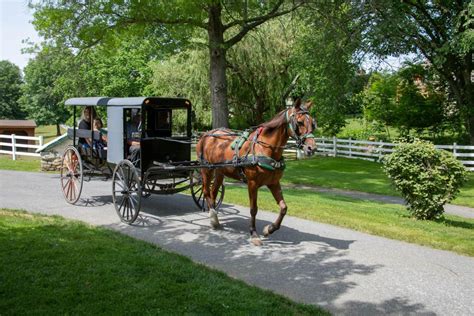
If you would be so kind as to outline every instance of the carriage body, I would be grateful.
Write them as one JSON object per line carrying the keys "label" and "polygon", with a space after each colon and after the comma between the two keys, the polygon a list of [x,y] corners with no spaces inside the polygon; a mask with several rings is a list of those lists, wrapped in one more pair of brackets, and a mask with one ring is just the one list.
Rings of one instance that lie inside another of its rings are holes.
{"label": "carriage body", "polygon": [[[139,140],[141,161],[139,168],[144,172],[156,162],[162,163],[180,161],[189,161],[191,152],[191,103],[188,99],[180,98],[142,97],[120,98],[93,97],[67,99],[65,105],[74,106],[74,121],[76,121],[76,107],[94,106],[104,106],[107,110],[107,163],[114,165],[127,158],[129,147],[127,143],[127,138],[134,113],[141,111],[141,130],[132,137]],[[77,139],[84,136],[84,131],[74,129],[68,133],[73,137],[73,147],[79,147]],[[89,138],[97,137],[92,130]]]}

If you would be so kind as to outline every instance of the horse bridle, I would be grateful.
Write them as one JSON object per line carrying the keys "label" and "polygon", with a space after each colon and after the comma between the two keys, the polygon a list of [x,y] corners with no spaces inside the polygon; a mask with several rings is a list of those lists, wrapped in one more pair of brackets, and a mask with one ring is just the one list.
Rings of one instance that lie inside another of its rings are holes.
{"label": "horse bridle", "polygon": [[[300,149],[304,146],[305,140],[309,138],[315,138],[315,137],[312,133],[312,132],[301,135],[298,134],[297,124],[296,119],[296,114],[303,114],[305,115],[305,119],[309,121],[310,118],[309,111],[304,108],[301,108],[301,110],[293,113],[289,114],[290,109],[289,109],[285,112],[286,120],[288,124],[288,133],[290,137],[296,141],[297,148]],[[314,122],[313,125],[314,126]]]}

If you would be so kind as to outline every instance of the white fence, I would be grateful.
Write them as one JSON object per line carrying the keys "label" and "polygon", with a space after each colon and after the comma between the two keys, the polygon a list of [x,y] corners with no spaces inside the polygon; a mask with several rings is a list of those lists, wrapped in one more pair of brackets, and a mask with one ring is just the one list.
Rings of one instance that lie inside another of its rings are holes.
{"label": "white fence", "polygon": [[[12,159],[15,160],[18,155],[30,156],[34,156],[39,157],[40,155],[39,153],[35,153],[35,150],[43,146],[43,136],[36,137],[24,136],[18,136],[14,134],[9,135],[5,134],[0,134],[0,154],[7,154],[12,155]],[[30,144],[34,141],[35,144]],[[5,149],[7,146],[8,150]]]}
{"label": "white fence", "polygon": [[[368,160],[373,161],[380,161],[383,155],[392,153],[396,144],[392,143],[368,141],[364,141],[348,139],[339,139],[334,137],[332,138],[316,138],[317,146],[317,153],[333,156]],[[435,145],[436,148],[449,151],[469,170],[474,172],[474,146],[457,145],[455,142],[453,145]],[[287,152],[295,154],[298,156],[297,150],[287,150]]]}

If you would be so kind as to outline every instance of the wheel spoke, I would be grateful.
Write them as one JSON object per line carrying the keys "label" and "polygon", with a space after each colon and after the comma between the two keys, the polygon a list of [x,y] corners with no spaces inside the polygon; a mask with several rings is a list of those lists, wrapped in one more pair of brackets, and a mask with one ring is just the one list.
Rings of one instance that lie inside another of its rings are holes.
{"label": "wheel spoke", "polygon": [[123,206],[124,208],[125,199],[122,195],[122,200],[120,204],[119,205],[118,210],[120,213]]}
{"label": "wheel spoke", "polygon": [[129,201],[131,206],[131,210],[135,211],[134,210],[136,209],[133,198],[131,197],[133,196],[129,196]]}

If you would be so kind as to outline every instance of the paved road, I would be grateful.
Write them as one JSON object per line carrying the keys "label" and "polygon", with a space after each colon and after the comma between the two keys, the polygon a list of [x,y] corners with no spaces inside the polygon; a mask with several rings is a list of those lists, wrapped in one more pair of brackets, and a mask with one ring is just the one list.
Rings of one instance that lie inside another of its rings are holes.
{"label": "paved road", "polygon": [[[63,201],[59,187],[57,175],[8,171],[0,171],[0,207],[17,208],[49,214],[57,214],[97,225],[101,225],[159,245],[163,248],[183,254],[199,262],[226,272],[232,276],[261,287],[271,289],[298,301],[320,305],[337,314],[356,315],[394,314],[455,315],[474,315],[474,259],[452,253],[373,236],[333,226],[303,220],[287,216],[282,229],[265,241],[265,245],[259,248],[250,245],[247,234],[248,209],[226,204],[220,215],[224,230],[214,231],[208,228],[208,220],[205,214],[197,211],[190,197],[178,195],[170,196],[153,196],[144,202],[142,215],[137,225],[129,226],[120,223],[111,203],[110,191],[111,183],[98,180],[85,183],[80,206],[70,206]],[[275,218],[275,214],[260,211],[258,225],[259,230]]]}

